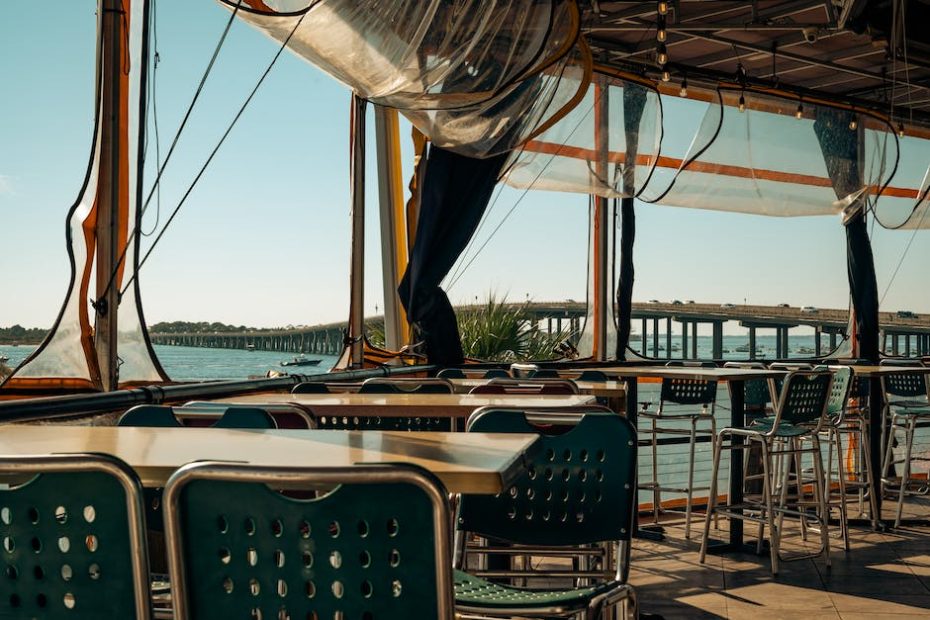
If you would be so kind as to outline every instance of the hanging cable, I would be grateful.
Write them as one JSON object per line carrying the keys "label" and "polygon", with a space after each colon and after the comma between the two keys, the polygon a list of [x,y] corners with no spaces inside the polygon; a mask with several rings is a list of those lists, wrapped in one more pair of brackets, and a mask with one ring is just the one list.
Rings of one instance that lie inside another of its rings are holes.
{"label": "hanging cable", "polygon": [[[156,190],[160,185],[160,180],[199,97],[209,76],[243,0],[238,0],[226,24],[198,86],[179,127],[173,139],[165,160],[160,167],[146,199],[140,209],[139,218],[140,222]],[[120,254],[106,285],[100,297],[105,297],[120,272],[128,250],[131,244],[127,243]],[[127,238],[132,239],[138,231],[138,224],[132,230]]]}
{"label": "hanging cable", "polygon": [[925,208],[919,220],[902,252],[901,256],[880,299],[879,306],[881,307],[896,277],[915,238],[917,233],[921,228],[921,226],[930,208]]}
{"label": "hanging cable", "polygon": [[180,210],[232,130],[235,126],[249,104],[287,46],[292,37],[301,24],[307,13],[303,13],[300,17],[294,27],[288,35],[248,96],[243,103],[216,145],[185,192],[163,227],[140,262],[135,272],[121,291],[121,295],[127,290],[157,245]]}
{"label": "hanging cable", "polygon": [[[160,61],[160,57],[158,49],[157,26],[157,0],[151,0],[151,24],[150,28],[153,44],[153,56],[151,80],[149,87],[149,101],[151,106],[155,139],[156,161],[156,169],[161,169],[160,140],[157,105],[157,73]],[[160,221],[161,205],[161,196],[160,183],[156,183],[156,216],[151,231],[147,232],[141,229],[142,218],[144,212],[139,214],[140,234],[145,237],[151,236],[157,229]],[[146,146],[143,152],[147,152],[148,144],[148,135],[146,131]]]}
{"label": "hanging cable", "polygon": [[528,186],[517,199],[514,204],[497,225],[471,258],[464,266],[454,280],[451,281],[447,287],[447,292],[451,290],[507,220],[514,212],[530,190],[534,187],[536,183],[567,144],[582,124],[588,117],[594,109],[593,104],[591,107],[575,126],[570,133],[551,156],[546,163]]}

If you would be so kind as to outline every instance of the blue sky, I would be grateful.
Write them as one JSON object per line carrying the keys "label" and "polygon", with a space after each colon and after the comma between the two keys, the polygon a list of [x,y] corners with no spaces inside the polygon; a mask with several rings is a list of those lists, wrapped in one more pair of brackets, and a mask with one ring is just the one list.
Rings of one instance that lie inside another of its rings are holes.
{"label": "blue sky", "polygon": [[[348,303],[349,214],[348,197],[348,89],[303,61],[285,53],[141,273],[147,320],[205,320],[254,325],[311,324],[345,319]],[[68,277],[63,221],[84,177],[92,128],[95,0],[52,0],[6,6],[0,25],[0,72],[4,85],[0,106],[0,325],[50,326],[62,301]],[[701,302],[767,303],[843,307],[847,302],[844,231],[837,218],[771,218],[642,205],[637,211],[636,299],[691,299]],[[585,298],[587,200],[586,196],[530,191],[450,293],[453,303],[471,301],[493,290],[512,299],[556,300]],[[162,183],[162,224],[277,49],[275,44],[241,23],[235,24]],[[158,1],[158,106],[164,154],[229,15],[212,0]],[[926,233],[919,233],[885,301],[885,308],[930,311],[922,270],[930,258]],[[374,161],[370,161],[365,307],[370,314],[382,301]],[[884,291],[910,233],[878,231],[874,240],[880,291]],[[524,192],[505,188],[494,204],[479,244]],[[146,227],[155,224],[153,207]]]}

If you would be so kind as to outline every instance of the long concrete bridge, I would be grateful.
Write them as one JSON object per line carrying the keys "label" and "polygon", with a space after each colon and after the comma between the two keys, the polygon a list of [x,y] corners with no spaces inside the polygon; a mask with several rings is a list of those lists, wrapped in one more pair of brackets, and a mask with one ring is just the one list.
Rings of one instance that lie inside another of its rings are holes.
{"label": "long concrete bridge", "polygon": [[[745,305],[677,302],[669,303],[652,302],[634,303],[632,314],[634,321],[640,321],[640,333],[636,337],[639,350],[658,358],[663,351],[670,358],[673,348],[672,323],[681,325],[681,358],[697,358],[697,330],[699,325],[711,325],[712,357],[720,359],[723,352],[723,324],[734,320],[749,331],[748,358],[755,358],[757,330],[774,330],[776,337],[776,358],[788,357],[788,334],[790,329],[802,326],[814,329],[815,336],[815,355],[821,355],[821,335],[828,336],[830,349],[834,348],[847,329],[848,309],[822,309],[807,307]],[[337,355],[342,351],[346,322],[340,322],[314,326],[275,330],[250,330],[235,332],[151,333],[154,344]],[[909,312],[881,312],[882,346],[890,354],[930,355],[930,314],[919,315]],[[549,333],[567,332],[576,338],[580,332],[588,309],[584,303],[571,301],[513,304],[513,308],[524,307],[527,315]],[[382,323],[383,316],[366,318],[366,323]],[[481,306],[460,306],[457,311],[477,310]],[[660,342],[660,333],[666,342]]]}

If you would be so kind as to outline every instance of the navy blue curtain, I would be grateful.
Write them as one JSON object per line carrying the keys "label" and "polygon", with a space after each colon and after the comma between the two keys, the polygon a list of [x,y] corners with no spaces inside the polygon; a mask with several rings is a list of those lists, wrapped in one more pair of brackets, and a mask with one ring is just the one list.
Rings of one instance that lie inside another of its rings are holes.
{"label": "navy blue curtain", "polygon": [[626,150],[623,184],[624,196],[621,200],[620,266],[617,289],[618,325],[618,334],[616,346],[616,359],[625,360],[631,331],[632,298],[635,274],[634,270],[633,249],[635,238],[635,211],[634,206],[636,158],[638,153],[639,128],[646,101],[647,91],[643,86],[628,83],[623,86],[623,103]]}
{"label": "navy blue curtain", "polygon": [[488,204],[494,187],[507,159],[507,153],[484,159],[471,158],[431,145],[428,153],[415,238],[411,256],[398,290],[409,323],[414,327],[417,339],[423,340],[429,362],[445,366],[460,365],[464,359],[455,313],[446,294],[439,286],[473,235]]}
{"label": "navy blue curtain", "polygon": [[[865,194],[850,209],[859,207],[855,214],[846,221],[847,267],[850,291],[855,312],[859,352],[858,356],[877,363],[879,359],[879,302],[874,262],[865,216]],[[841,199],[859,190],[863,185],[859,163],[858,131],[850,129],[850,124],[855,118],[855,113],[850,111],[818,107],[814,127],[836,195]]]}

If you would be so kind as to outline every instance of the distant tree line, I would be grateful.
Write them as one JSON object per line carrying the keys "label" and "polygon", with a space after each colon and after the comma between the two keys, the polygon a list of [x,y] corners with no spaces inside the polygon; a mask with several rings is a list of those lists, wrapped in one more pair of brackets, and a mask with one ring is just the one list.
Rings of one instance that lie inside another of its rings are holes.
{"label": "distant tree line", "polygon": [[174,321],[172,322],[162,322],[149,326],[149,331],[153,333],[222,333],[241,332],[251,329],[244,326],[239,326],[229,325],[219,322],[198,322]]}
{"label": "distant tree line", "polygon": [[25,328],[18,324],[8,327],[0,327],[0,344],[39,344],[45,336],[48,330],[43,328]]}

